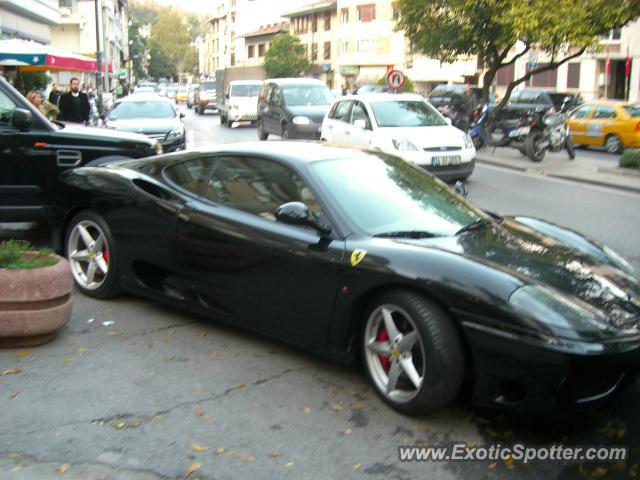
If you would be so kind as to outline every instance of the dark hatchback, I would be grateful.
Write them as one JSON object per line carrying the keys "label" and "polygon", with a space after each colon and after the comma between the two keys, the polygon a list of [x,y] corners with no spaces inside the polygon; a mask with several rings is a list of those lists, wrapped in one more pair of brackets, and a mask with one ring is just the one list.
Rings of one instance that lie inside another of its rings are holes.
{"label": "dark hatchback", "polygon": [[167,98],[152,94],[139,94],[125,97],[117,101],[109,111],[105,118],[104,126],[114,130],[144,134],[152,139],[159,141],[165,153],[184,150],[186,146],[186,138],[184,125],[182,121],[184,114],[176,112],[173,102]]}
{"label": "dark hatchback", "polygon": [[383,400],[399,411],[416,414],[447,404],[458,394],[465,379],[471,382],[476,404],[539,412],[585,405],[607,398],[633,380],[640,363],[640,283],[632,268],[613,251],[575,232],[541,220],[523,217],[501,217],[483,212],[429,174],[397,157],[329,147],[311,143],[258,142],[229,145],[71,171],[62,177],[55,210],[56,239],[69,259],[77,287],[86,294],[106,299],[122,289],[179,306],[242,327],[252,329],[338,360],[351,360],[359,352],[372,385]]}
{"label": "dark hatchback", "polygon": [[51,202],[51,197],[59,174],[66,170],[92,162],[99,163],[114,160],[138,158],[163,152],[159,142],[140,135],[107,131],[103,129],[78,126],[49,121],[0,75],[0,222],[25,222],[46,220]]}
{"label": "dark hatchback", "polygon": [[332,93],[322,81],[304,78],[265,79],[259,95],[258,104],[258,135],[260,140],[266,140],[271,133],[277,135],[284,139],[300,139],[319,140],[322,122],[334,99]]}

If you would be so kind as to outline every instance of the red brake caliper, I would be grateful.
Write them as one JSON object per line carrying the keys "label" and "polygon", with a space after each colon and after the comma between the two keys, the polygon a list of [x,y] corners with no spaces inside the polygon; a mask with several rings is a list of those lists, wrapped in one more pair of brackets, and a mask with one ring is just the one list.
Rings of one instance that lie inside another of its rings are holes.
{"label": "red brake caliper", "polygon": [[[382,328],[379,333],[377,339],[377,340],[381,342],[385,342],[389,340],[389,337],[387,332],[385,328]],[[381,364],[385,370],[388,370],[390,366],[390,360],[388,356],[379,355],[380,360]]]}
{"label": "red brake caliper", "polygon": [[108,265],[109,263],[109,251],[105,249],[103,252],[103,258]]}

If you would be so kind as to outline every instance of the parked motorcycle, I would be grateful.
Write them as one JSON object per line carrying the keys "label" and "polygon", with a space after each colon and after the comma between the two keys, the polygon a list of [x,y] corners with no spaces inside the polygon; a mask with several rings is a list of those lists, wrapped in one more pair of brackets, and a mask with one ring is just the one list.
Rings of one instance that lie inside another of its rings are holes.
{"label": "parked motorcycle", "polygon": [[526,112],[517,120],[504,120],[494,123],[491,127],[487,126],[490,109],[485,106],[480,117],[469,133],[477,150],[486,145],[496,147],[514,147],[535,162],[543,161],[547,151],[557,152],[566,148],[571,160],[575,159],[575,153],[566,122],[566,116],[560,113]]}
{"label": "parked motorcycle", "polygon": [[447,118],[451,119],[451,125],[465,132],[469,131],[470,121],[469,115],[464,112],[449,105],[445,105],[437,108],[440,113]]}

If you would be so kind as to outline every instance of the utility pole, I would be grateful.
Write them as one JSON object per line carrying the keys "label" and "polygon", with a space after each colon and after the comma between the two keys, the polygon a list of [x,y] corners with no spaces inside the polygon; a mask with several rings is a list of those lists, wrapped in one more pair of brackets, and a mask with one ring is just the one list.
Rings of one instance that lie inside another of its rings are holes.
{"label": "utility pole", "polygon": [[94,0],[95,6],[95,17],[96,39],[96,57],[97,61],[96,84],[97,101],[96,105],[99,115],[103,115],[102,88],[102,53],[100,49],[100,38],[101,40],[100,31],[100,0]]}

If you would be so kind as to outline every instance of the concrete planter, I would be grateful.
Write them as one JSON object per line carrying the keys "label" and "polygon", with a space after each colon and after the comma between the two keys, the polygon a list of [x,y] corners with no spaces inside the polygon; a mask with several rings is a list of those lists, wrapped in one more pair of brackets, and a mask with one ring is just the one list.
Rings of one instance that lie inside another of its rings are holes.
{"label": "concrete planter", "polygon": [[51,341],[55,336],[57,331],[69,321],[72,308],[72,298],[73,280],[68,261],[56,255],[58,261],[55,265],[30,269],[8,269],[0,268],[0,347],[19,347],[36,345]]}

